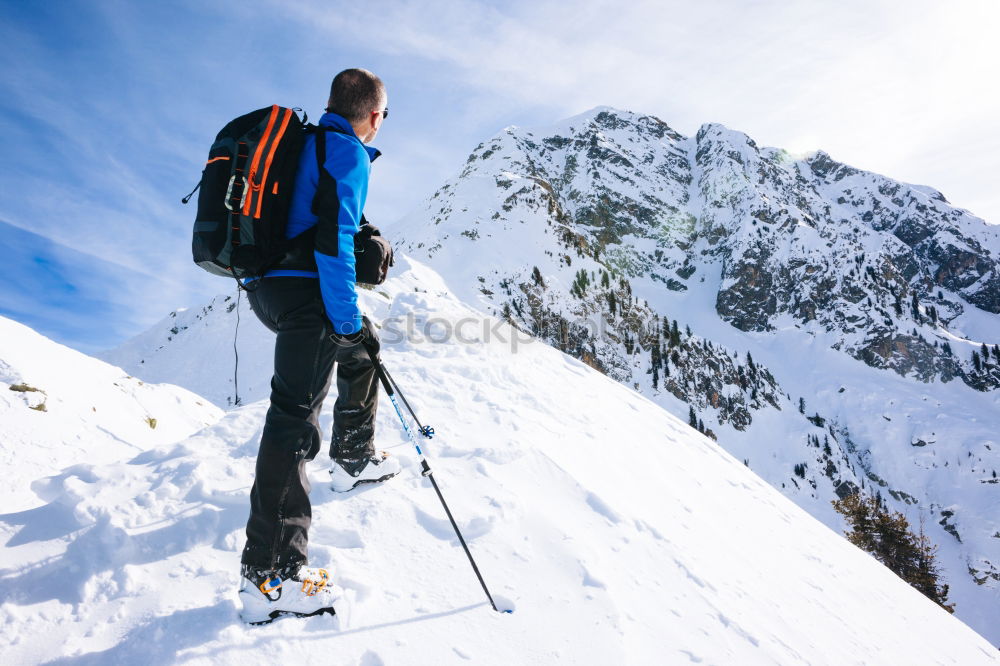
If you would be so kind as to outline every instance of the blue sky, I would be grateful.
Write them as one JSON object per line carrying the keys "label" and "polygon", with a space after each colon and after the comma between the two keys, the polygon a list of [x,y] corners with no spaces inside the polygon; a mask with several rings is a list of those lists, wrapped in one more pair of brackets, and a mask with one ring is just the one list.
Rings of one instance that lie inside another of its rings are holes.
{"label": "blue sky", "polygon": [[601,104],[655,114],[686,135],[709,121],[747,132],[759,143],[801,152],[823,149],[849,164],[940,189],[953,202],[995,223],[1000,222],[1000,134],[997,130],[1000,6],[994,0],[791,2],[748,0],[688,2],[357,2],[74,2],[59,0],[43,3],[2,0],[0,4],[0,129],[3,148],[0,172],[0,258],[8,269],[0,290],[0,312],[86,352],[114,346],[179,307],[197,305],[231,286],[204,273],[189,261],[192,208],[178,202],[196,183],[211,139],[231,117],[274,103],[305,108],[315,119],[321,112],[333,73],[357,65],[376,71],[387,83],[391,113],[376,144],[385,155],[375,166],[367,213],[374,222],[399,218],[459,169],[471,149],[507,125],[543,126]]}

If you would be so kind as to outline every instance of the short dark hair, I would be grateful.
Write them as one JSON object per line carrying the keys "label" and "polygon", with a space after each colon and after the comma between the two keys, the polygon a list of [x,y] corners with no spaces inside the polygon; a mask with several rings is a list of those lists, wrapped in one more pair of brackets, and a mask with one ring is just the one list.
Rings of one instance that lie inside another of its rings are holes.
{"label": "short dark hair", "polygon": [[340,115],[352,123],[364,121],[372,111],[378,111],[385,97],[385,87],[380,78],[368,70],[357,68],[345,70],[336,75],[332,81],[327,111]]}

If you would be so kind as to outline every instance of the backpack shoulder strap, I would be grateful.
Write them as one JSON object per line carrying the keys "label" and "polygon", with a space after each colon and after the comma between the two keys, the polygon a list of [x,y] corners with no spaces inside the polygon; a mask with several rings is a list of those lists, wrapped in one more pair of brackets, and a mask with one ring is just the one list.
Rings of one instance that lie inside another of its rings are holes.
{"label": "backpack shoulder strap", "polygon": [[322,167],[326,160],[326,136],[327,132],[332,132],[342,134],[348,134],[345,131],[337,128],[322,126],[311,126],[310,129],[314,134],[316,138],[315,144],[317,161],[318,165]]}
{"label": "backpack shoulder strap", "polygon": [[321,128],[317,126],[313,131],[315,136],[315,148],[317,163],[320,170],[320,177],[322,181],[322,172],[326,157],[326,132]]}
{"label": "backpack shoulder strap", "polygon": [[[326,146],[326,140],[327,132],[334,132],[347,135],[345,131],[335,128],[319,126],[312,126],[311,130],[315,136],[315,146],[318,174],[318,185],[311,206],[311,210],[314,215],[321,216],[330,213],[329,208],[334,207],[337,198],[336,189],[336,184],[333,178],[324,167],[327,153]],[[333,256],[337,256],[337,251],[334,247],[331,252],[327,252]],[[324,201],[328,202],[326,206],[321,205]]]}

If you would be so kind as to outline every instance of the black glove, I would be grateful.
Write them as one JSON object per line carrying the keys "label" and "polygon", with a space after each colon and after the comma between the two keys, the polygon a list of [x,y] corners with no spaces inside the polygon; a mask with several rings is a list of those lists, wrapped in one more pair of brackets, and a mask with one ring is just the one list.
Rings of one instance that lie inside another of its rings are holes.
{"label": "black glove", "polygon": [[350,346],[361,344],[373,355],[377,355],[380,350],[380,342],[373,325],[367,316],[363,316],[362,325],[360,330],[351,334],[345,334],[331,333],[330,338],[333,342],[341,346]]}

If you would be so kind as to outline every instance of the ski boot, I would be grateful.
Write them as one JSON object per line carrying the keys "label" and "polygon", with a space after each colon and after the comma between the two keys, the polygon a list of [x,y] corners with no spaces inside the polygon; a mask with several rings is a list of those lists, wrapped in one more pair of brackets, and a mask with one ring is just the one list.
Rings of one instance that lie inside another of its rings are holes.
{"label": "ski boot", "polygon": [[[347,492],[360,485],[385,481],[399,473],[401,467],[399,461],[384,452],[380,452],[365,459],[363,464],[359,465],[359,461],[340,461],[334,460],[330,470],[332,490],[336,492]],[[345,463],[348,469],[344,468]]]}
{"label": "ski boot", "polygon": [[342,591],[331,583],[327,569],[301,566],[284,572],[257,569],[244,565],[239,593],[243,606],[240,619],[251,625],[267,624],[282,616],[308,617],[323,614],[335,614],[334,603],[342,597]]}

